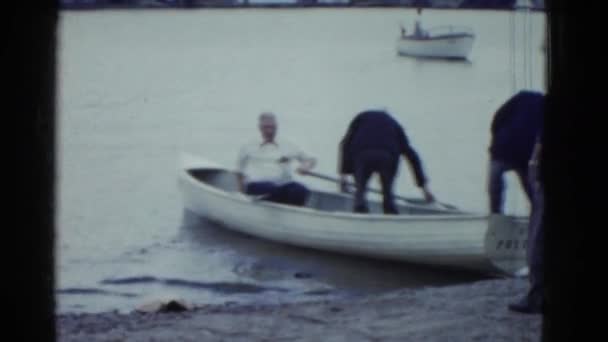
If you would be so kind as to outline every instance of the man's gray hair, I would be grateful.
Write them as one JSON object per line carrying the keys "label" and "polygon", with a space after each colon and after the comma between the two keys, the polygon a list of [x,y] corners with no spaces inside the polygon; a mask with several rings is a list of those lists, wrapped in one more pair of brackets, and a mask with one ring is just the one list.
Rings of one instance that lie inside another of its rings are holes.
{"label": "man's gray hair", "polygon": [[274,113],[267,111],[263,112],[259,115],[259,121],[261,121],[265,119],[271,119],[274,121],[276,121],[276,116]]}

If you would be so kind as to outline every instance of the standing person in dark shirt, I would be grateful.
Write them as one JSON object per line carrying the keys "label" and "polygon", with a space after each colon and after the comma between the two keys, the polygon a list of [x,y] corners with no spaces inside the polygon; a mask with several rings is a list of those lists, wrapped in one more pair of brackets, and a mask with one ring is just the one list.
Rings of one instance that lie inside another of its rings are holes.
{"label": "standing person in dark shirt", "polygon": [[[535,114],[541,117],[536,140],[533,150],[528,169],[529,180],[532,191],[532,205],[528,230],[527,249],[527,260],[529,272],[529,287],[527,292],[519,301],[509,304],[508,308],[512,311],[530,314],[542,314],[545,306],[545,279],[544,268],[545,230],[546,230],[544,217],[545,205],[544,180],[540,168],[544,166],[540,164],[542,152],[543,130],[544,132],[543,118],[545,103],[547,100],[545,96],[534,95],[538,100],[533,102],[540,102],[531,108],[536,111]],[[543,54],[546,54],[547,35],[545,35],[541,48]]]}
{"label": "standing person in dark shirt", "polygon": [[398,210],[395,205],[392,190],[393,183],[398,167],[400,154],[404,156],[410,164],[415,177],[416,185],[420,187],[427,201],[434,201],[434,197],[427,187],[427,178],[424,173],[421,162],[417,153],[411,146],[402,126],[384,110],[370,110],[359,113],[352,121],[340,144],[339,171],[341,175],[341,190],[345,192],[348,173],[355,177],[356,188],[354,208],[354,212],[365,213],[370,212],[365,198],[367,184],[371,176],[375,172],[379,173],[383,195],[383,209],[385,214],[397,214]]}
{"label": "standing person in dark shirt", "polygon": [[502,105],[495,114],[491,126],[491,140],[489,150],[490,157],[488,183],[488,190],[490,209],[491,214],[502,214],[504,202],[504,174],[509,171],[515,171],[530,202],[532,198],[532,190],[528,175],[528,163],[531,157],[534,146],[542,124],[542,115],[544,108],[544,94],[537,92],[525,90],[517,93]]}

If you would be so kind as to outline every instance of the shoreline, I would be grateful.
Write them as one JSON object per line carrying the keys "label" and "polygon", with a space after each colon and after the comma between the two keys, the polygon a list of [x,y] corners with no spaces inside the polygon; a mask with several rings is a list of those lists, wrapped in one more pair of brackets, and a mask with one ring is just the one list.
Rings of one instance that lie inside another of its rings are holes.
{"label": "shoreline", "polygon": [[164,313],[141,313],[134,311],[127,314],[112,312],[93,314],[56,314],[58,341],[280,341],[394,341],[536,341],[540,339],[541,315],[527,315],[510,312],[506,306],[524,295],[528,287],[527,279],[511,278],[483,280],[467,284],[441,287],[428,287],[417,289],[403,289],[351,299],[342,299],[268,305],[234,304],[200,305],[189,311]]}
{"label": "shoreline", "polygon": [[[60,11],[84,11],[107,10],[196,10],[205,9],[209,10],[214,9],[237,9],[241,10],[246,9],[331,9],[410,9],[414,10],[416,6],[393,5],[389,4],[381,5],[376,4],[370,5],[327,4],[321,4],[312,6],[285,4],[263,4],[241,5],[204,5],[188,7],[154,6],[143,6],[139,7],[115,5],[101,6],[89,6],[85,5],[65,6],[59,8]],[[493,7],[426,7],[425,10],[474,11],[499,11],[514,12],[518,10],[513,8]],[[530,8],[530,12],[546,12],[545,8]]]}

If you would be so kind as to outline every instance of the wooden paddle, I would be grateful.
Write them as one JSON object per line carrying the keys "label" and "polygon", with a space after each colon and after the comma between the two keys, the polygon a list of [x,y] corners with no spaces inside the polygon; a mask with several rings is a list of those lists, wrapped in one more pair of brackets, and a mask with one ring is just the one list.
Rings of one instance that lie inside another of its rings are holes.
{"label": "wooden paddle", "polygon": [[[411,198],[394,195],[394,198],[411,204],[420,205],[438,204],[444,208],[450,210],[461,211],[456,207],[450,204],[442,203],[437,201],[429,203],[425,199],[417,198]],[[308,171],[303,175],[306,175],[340,184],[340,179],[312,171]],[[377,189],[371,188],[366,189],[373,193],[382,194],[382,191]],[[354,183],[347,182],[347,186],[352,187],[357,187]]]}

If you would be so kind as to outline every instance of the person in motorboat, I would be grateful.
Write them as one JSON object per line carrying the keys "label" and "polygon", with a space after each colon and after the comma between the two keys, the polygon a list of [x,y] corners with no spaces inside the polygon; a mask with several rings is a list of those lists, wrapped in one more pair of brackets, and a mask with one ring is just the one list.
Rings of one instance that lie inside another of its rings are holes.
{"label": "person in motorboat", "polygon": [[416,38],[424,38],[428,37],[428,33],[423,29],[422,28],[421,20],[422,8],[418,7],[420,8],[417,8],[417,16],[414,27],[413,33],[413,37]]}
{"label": "person in motorboat", "polygon": [[340,181],[340,191],[347,192],[347,179],[349,174],[353,175],[356,187],[353,211],[359,213],[368,213],[369,209],[366,200],[366,190],[369,179],[373,173],[379,173],[383,194],[383,211],[387,214],[399,214],[394,202],[392,187],[398,168],[400,155],[404,157],[409,163],[414,174],[417,186],[422,190],[425,198],[429,203],[435,200],[427,185],[428,181],[423,169],[418,153],[411,146],[402,126],[384,109],[371,109],[359,113],[350,123],[346,133],[341,141],[339,146],[338,171],[341,176]]}
{"label": "person in motorboat", "polygon": [[491,139],[489,149],[488,194],[491,214],[503,214],[505,185],[504,174],[512,170],[517,173],[523,189],[530,201],[532,201],[532,188],[528,175],[528,163],[532,155],[533,149],[542,124],[542,116],[544,109],[544,95],[538,91],[522,90],[503,103],[495,113],[491,125]]}
{"label": "person in motorboat", "polygon": [[305,204],[309,196],[310,192],[306,186],[293,180],[292,173],[292,163],[296,162],[300,165],[295,169],[299,174],[304,174],[311,170],[316,164],[317,160],[292,143],[276,137],[277,133],[277,122],[275,114],[270,112],[264,112],[259,115],[258,122],[261,138],[244,145],[240,150],[237,163],[238,181],[240,191],[248,195],[252,195],[265,200],[280,203],[301,206]]}

